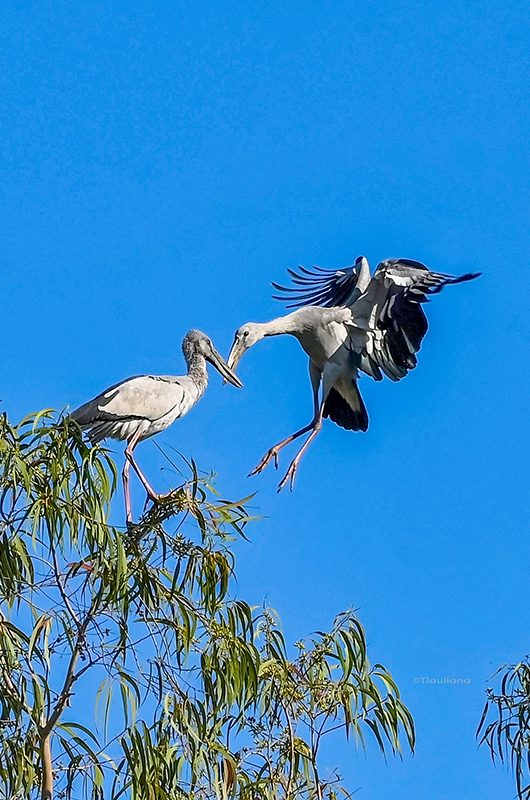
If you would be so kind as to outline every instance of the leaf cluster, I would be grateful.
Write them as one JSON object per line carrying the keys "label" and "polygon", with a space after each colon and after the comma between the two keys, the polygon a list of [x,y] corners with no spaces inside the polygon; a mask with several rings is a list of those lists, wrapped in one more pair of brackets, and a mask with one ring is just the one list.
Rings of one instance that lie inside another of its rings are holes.
{"label": "leaf cluster", "polygon": [[530,657],[526,658],[517,664],[503,666],[496,673],[499,677],[499,686],[497,692],[492,688],[487,688],[487,699],[477,731],[477,736],[480,745],[485,744],[489,749],[493,762],[509,763],[515,777],[518,800],[530,800]]}
{"label": "leaf cluster", "polygon": [[220,499],[191,462],[188,479],[134,528],[123,529],[109,522],[118,472],[107,450],[87,447],[77,426],[65,420],[56,425],[50,412],[41,412],[12,427],[4,415],[0,426],[0,799],[33,798],[165,800],[171,798],[332,798],[347,791],[338,773],[321,775],[320,759],[322,740],[341,734],[361,746],[370,735],[383,753],[400,751],[403,741],[414,747],[414,723],[388,670],[368,660],[365,633],[353,610],[338,616],[330,632],[318,632],[289,651],[274,612],[230,597],[235,565],[232,541],[243,536],[251,517],[244,501],[234,503]]}

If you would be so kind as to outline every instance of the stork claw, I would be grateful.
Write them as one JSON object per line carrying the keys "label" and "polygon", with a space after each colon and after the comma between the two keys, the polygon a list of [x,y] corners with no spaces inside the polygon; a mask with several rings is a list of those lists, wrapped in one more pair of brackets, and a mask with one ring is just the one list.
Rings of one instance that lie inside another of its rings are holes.
{"label": "stork claw", "polygon": [[272,447],[274,448],[270,448],[255,468],[249,473],[248,477],[254,476],[262,472],[267,466],[273,457],[275,464],[275,468],[278,469],[278,454],[276,448]]}
{"label": "stork claw", "polygon": [[[274,458],[275,469],[279,469],[279,454],[281,450],[293,441],[309,431],[315,429],[317,423],[314,419],[311,423],[270,448],[255,468],[249,473],[249,477],[256,475],[263,471],[270,461]],[[291,478],[291,490],[300,454],[296,458],[296,464],[293,470],[293,474]],[[282,487],[287,477],[280,483],[280,490]],[[292,465],[287,474],[290,474]]]}
{"label": "stork claw", "polygon": [[179,487],[162,494],[158,494],[156,498],[153,502],[158,503],[170,502],[178,497],[181,491]]}
{"label": "stork claw", "polygon": [[173,500],[179,495],[180,489],[173,489],[165,493],[154,493],[152,494],[146,493],[146,499],[144,505],[142,514],[145,515],[148,506],[150,502],[155,506],[158,505],[171,502]]}
{"label": "stork claw", "polygon": [[295,478],[298,466],[296,459],[290,465],[287,471],[282,479],[279,484],[277,489],[277,493],[280,493],[283,489],[289,480],[289,488],[291,493],[293,491]]}

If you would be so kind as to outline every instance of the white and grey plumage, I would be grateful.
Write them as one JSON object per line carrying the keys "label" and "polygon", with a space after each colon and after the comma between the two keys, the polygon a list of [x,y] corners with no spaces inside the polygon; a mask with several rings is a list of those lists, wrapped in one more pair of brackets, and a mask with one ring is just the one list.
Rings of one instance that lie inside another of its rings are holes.
{"label": "white and grey plumage", "polygon": [[137,443],[167,429],[175,420],[184,416],[200,399],[206,390],[208,379],[206,361],[210,362],[227,381],[238,387],[242,386],[241,381],[221,357],[206,334],[193,329],[185,335],[182,347],[188,371],[186,376],[167,376],[145,375],[132,377],[112,386],[74,411],[69,417],[87,432],[92,444],[108,438],[128,441],[125,451],[126,458],[122,474],[127,523],[132,523],[132,517],[129,487],[129,470],[133,467],[151,500],[155,502],[161,498],[151,486],[136,463],[133,453]]}
{"label": "white and grey plumage", "polygon": [[371,278],[367,258],[359,256],[352,267],[332,271],[314,267],[312,271],[300,266],[299,271],[289,270],[295,286],[287,288],[272,284],[291,300],[288,306],[297,310],[266,323],[248,323],[238,328],[228,360],[229,367],[235,368],[246,350],[265,336],[288,334],[295,336],[309,357],[309,369],[313,393],[314,415],[310,423],[270,449],[251,474],[261,472],[273,458],[277,467],[279,451],[295,439],[310,431],[310,435],[290,465],[278,488],[282,489],[288,479],[292,487],[300,458],[321,427],[323,418],[328,417],[344,429],[367,431],[368,415],[357,385],[359,370],[380,381],[384,375],[397,382],[417,364],[416,356],[429,325],[421,305],[447,285],[468,281],[480,273],[470,273],[457,277],[431,271],[420,262],[403,258],[381,261]]}

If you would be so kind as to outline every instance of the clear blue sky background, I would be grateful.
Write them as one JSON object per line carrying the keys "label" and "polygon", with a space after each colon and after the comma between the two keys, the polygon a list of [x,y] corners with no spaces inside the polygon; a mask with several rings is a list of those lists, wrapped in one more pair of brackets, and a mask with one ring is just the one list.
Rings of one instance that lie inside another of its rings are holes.
{"label": "clear blue sky background", "polygon": [[[496,800],[513,797],[512,780],[475,747],[474,732],[490,676],[498,665],[528,653],[528,380],[529,78],[530,11],[526,1],[496,2],[240,3],[228,2],[91,4],[4,2],[0,11],[2,105],[0,221],[2,404],[15,418],[35,409],[78,404],[116,380],[141,372],[183,372],[180,339],[189,327],[202,327],[226,354],[235,328],[249,319],[266,320],[282,311],[270,298],[269,280],[283,280],[285,268],[299,263],[341,267],[363,252],[374,264],[383,257],[408,255],[443,271],[483,270],[482,280],[446,291],[428,307],[431,326],[416,371],[400,384],[361,382],[372,421],[368,434],[350,434],[328,423],[304,460],[295,493],[277,496],[274,470],[250,481],[245,476],[268,446],[309,419],[312,408],[305,357],[293,339],[263,341],[241,363],[244,392],[223,385],[215,374],[203,403],[159,439],[218,472],[221,492],[234,498],[259,489],[254,505],[266,518],[252,528],[252,544],[239,547],[239,594],[258,603],[266,599],[279,610],[290,640],[330,624],[335,612],[355,604],[367,629],[372,656],[392,669],[417,720],[418,745],[416,757],[382,763],[374,748],[357,756],[340,747],[328,755],[365,799]],[[161,490],[173,481],[152,442],[140,448],[138,458]],[[471,684],[456,687],[415,685],[418,676],[465,678]]]}

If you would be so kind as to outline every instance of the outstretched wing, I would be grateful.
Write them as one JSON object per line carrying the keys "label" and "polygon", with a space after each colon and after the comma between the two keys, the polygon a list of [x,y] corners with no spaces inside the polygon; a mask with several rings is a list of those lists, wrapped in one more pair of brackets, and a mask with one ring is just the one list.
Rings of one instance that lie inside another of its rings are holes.
{"label": "outstretched wing", "polygon": [[430,271],[423,263],[409,259],[387,259],[379,264],[367,288],[351,308],[354,327],[365,332],[365,347],[360,346],[361,336],[353,334],[352,344],[355,350],[360,353],[360,368],[377,380],[382,380],[383,374],[394,380],[401,380],[417,363],[416,356],[428,328],[428,322],[422,307],[423,303],[428,302],[429,296],[440,292],[445,286],[472,280],[481,273],[468,273],[461,276],[453,276]]}
{"label": "outstretched wing", "polygon": [[276,283],[272,283],[273,287],[284,294],[279,296],[274,294],[274,299],[284,301],[289,300],[287,308],[298,308],[310,305],[326,307],[343,306],[351,306],[361,295],[368,285],[370,280],[370,274],[367,260],[362,257],[358,257],[354,265],[337,270],[328,270],[314,265],[311,270],[300,265],[298,271],[287,269],[294,283],[294,287],[285,287]]}

